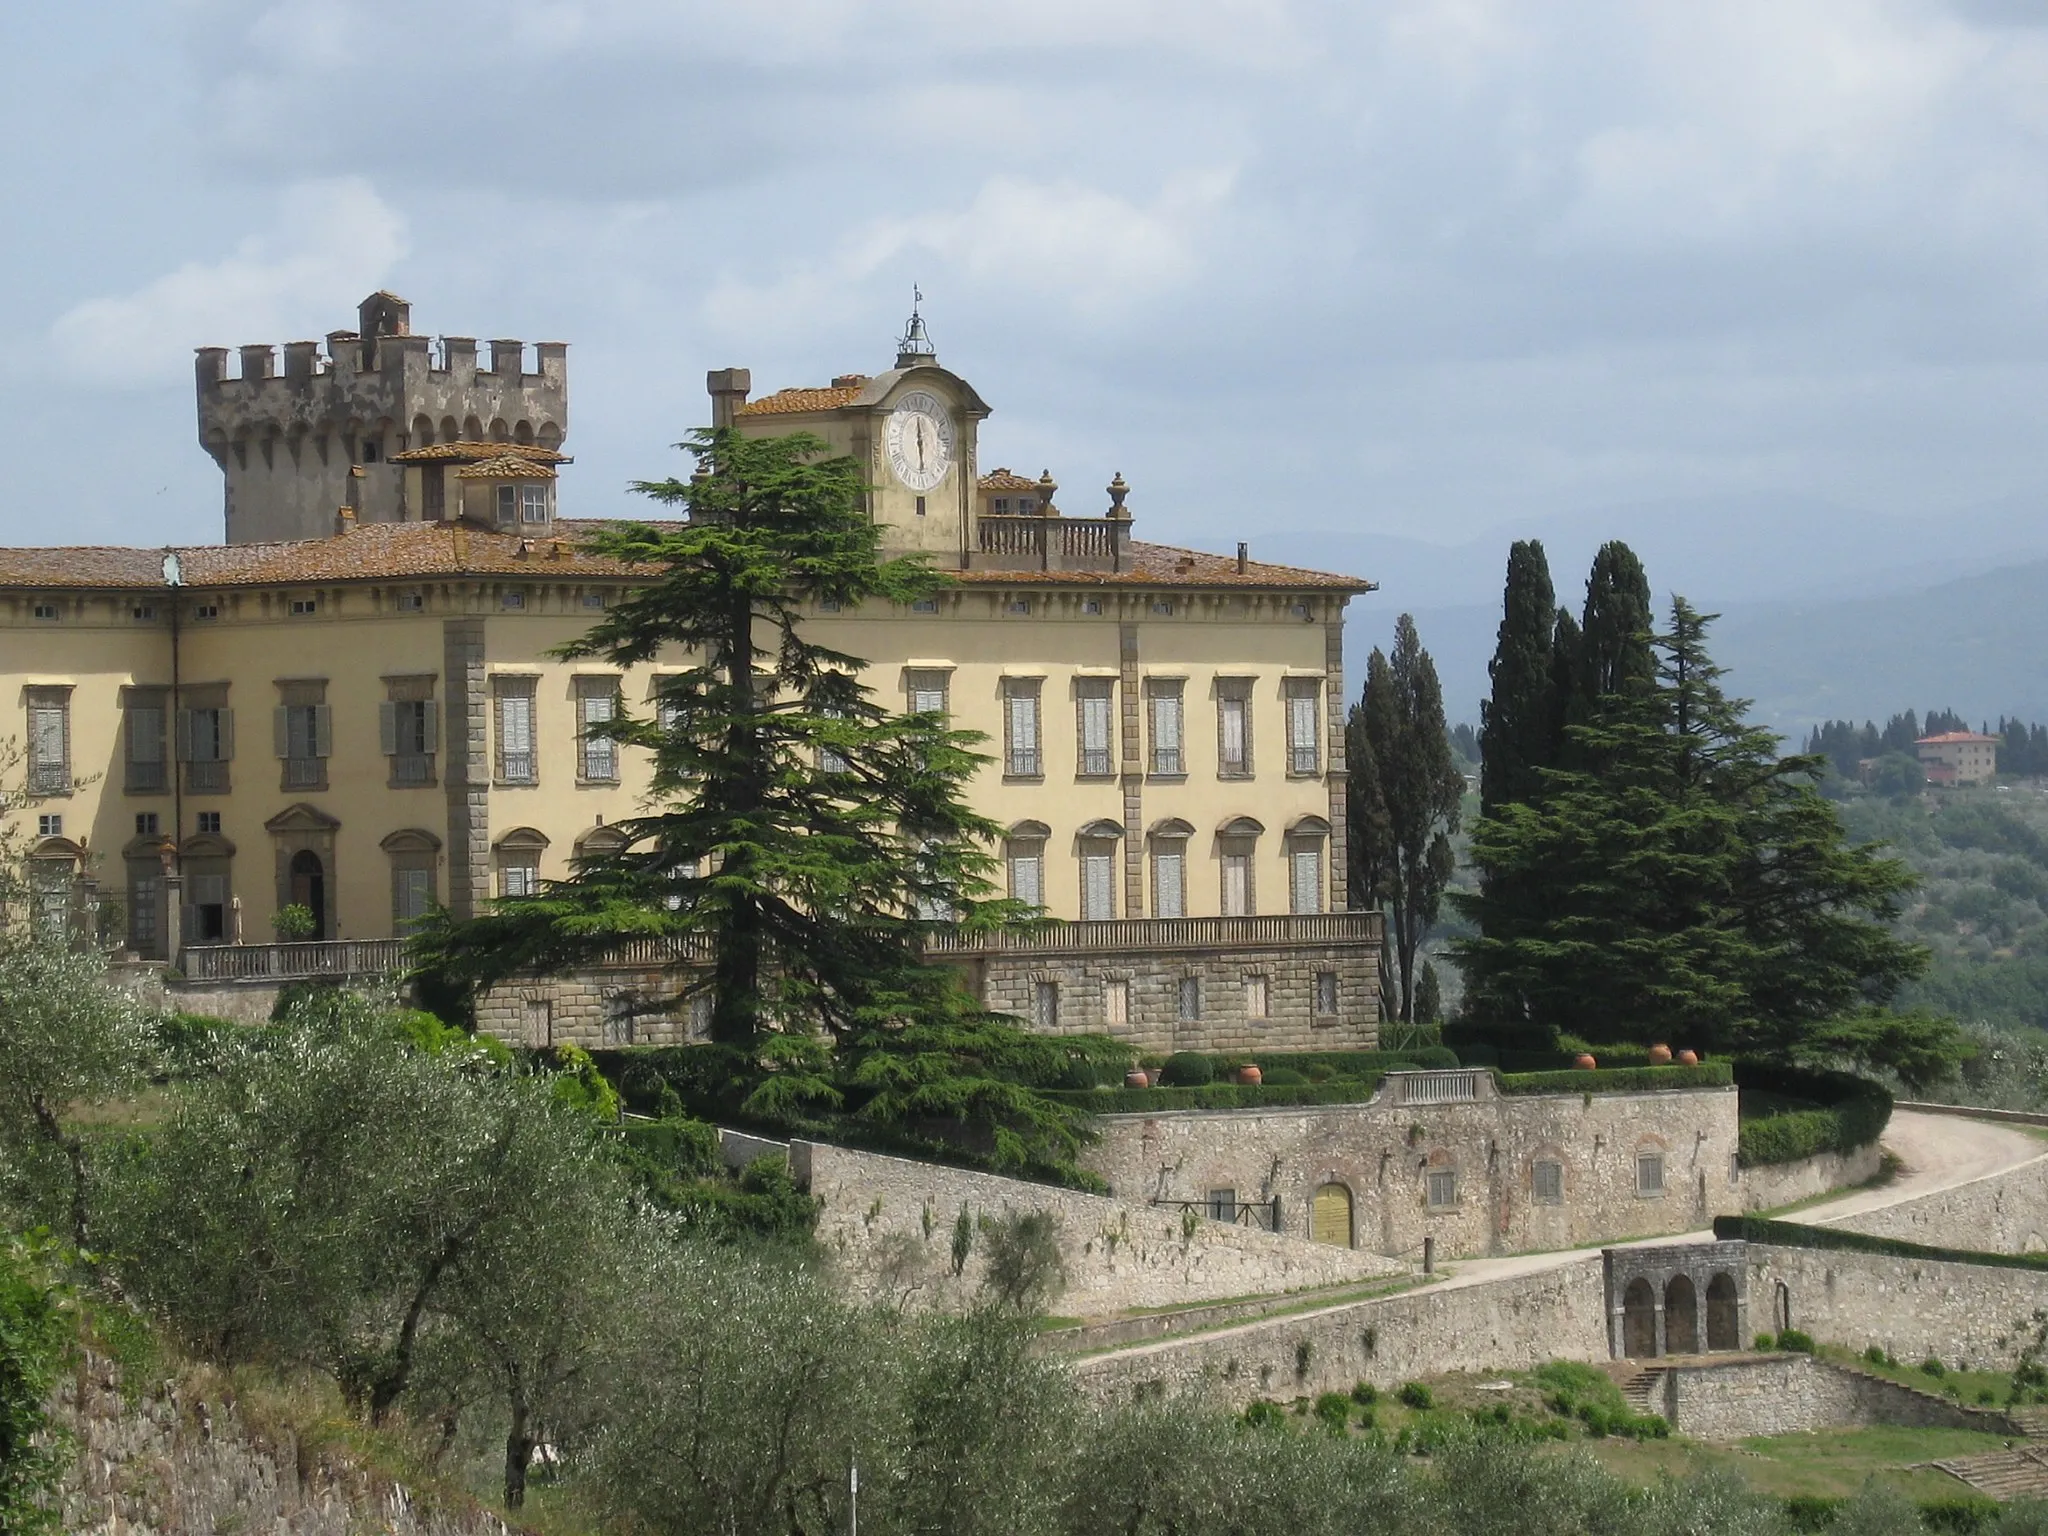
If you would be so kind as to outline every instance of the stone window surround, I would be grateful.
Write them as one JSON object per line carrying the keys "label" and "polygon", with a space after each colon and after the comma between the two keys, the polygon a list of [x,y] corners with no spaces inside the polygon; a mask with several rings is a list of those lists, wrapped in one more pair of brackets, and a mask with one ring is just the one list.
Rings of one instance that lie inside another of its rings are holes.
{"label": "stone window surround", "polygon": [[[1167,915],[1186,916],[1188,911],[1188,856],[1196,830],[1190,823],[1178,818],[1168,818],[1154,824],[1147,835],[1150,911],[1154,916]],[[1161,854],[1179,855],[1179,887],[1174,905],[1178,910],[1172,914],[1165,914],[1167,903],[1162,900]]]}
{"label": "stone window surround", "polygon": [[[1122,824],[1101,818],[1084,825],[1075,833],[1074,846],[1080,901],[1078,909],[1086,920],[1113,920],[1124,915],[1121,910],[1122,881],[1118,877],[1117,847],[1125,832]],[[1091,860],[1107,859],[1109,868],[1106,896],[1107,911],[1094,919],[1088,893],[1088,877]]]}
{"label": "stone window surround", "polygon": [[389,834],[379,842],[387,857],[390,865],[391,909],[394,934],[402,936],[405,931],[404,924],[412,919],[402,913],[406,884],[404,876],[421,872],[427,874],[427,895],[430,904],[438,900],[442,842],[439,836],[424,828],[407,828]]}
{"label": "stone window surround", "polygon": [[[279,762],[280,788],[283,793],[322,792],[328,788],[328,760],[331,755],[331,710],[325,699],[329,680],[323,678],[281,678],[273,681],[279,695],[273,716],[273,751]],[[289,710],[314,709],[309,756],[293,757],[291,750]]]}
{"label": "stone window surround", "polygon": [[[1219,826],[1215,834],[1215,850],[1218,861],[1219,911],[1226,915],[1252,916],[1258,913],[1257,878],[1257,842],[1266,830],[1263,824],[1251,816],[1241,815],[1230,819]],[[1243,909],[1241,913],[1231,914],[1228,892],[1229,867],[1226,860],[1242,857],[1244,871]]]}
{"label": "stone window surround", "polygon": [[1051,833],[1050,828],[1040,821],[1022,821],[1010,827],[1005,835],[1003,853],[1008,895],[1016,899],[1026,899],[1017,890],[1016,865],[1020,859],[1036,859],[1038,889],[1036,905],[1043,907],[1046,887],[1046,855]]}
{"label": "stone window surround", "polygon": [[[1217,753],[1217,778],[1225,780],[1247,780],[1256,776],[1255,724],[1257,716],[1254,701],[1256,677],[1219,674],[1214,680],[1213,691],[1216,707]],[[1228,706],[1234,704],[1241,710],[1242,760],[1237,767],[1230,766],[1225,752],[1225,720]]]}
{"label": "stone window surround", "polygon": [[537,879],[543,856],[550,842],[545,834],[532,827],[521,826],[509,830],[492,843],[493,862],[497,875],[498,895],[506,895],[505,878],[508,871],[516,868],[534,871]]}
{"label": "stone window surround", "polygon": [[[169,794],[171,787],[169,772],[172,755],[170,737],[169,686],[129,685],[121,688],[122,730],[123,793],[130,795]],[[145,745],[145,738],[137,737],[137,710],[156,710],[157,720],[153,742],[146,743],[153,748],[154,757],[138,756],[138,747]]]}
{"label": "stone window surround", "polygon": [[579,786],[612,787],[620,782],[620,743],[608,737],[599,745],[586,738],[586,709],[591,700],[608,697],[612,702],[612,719],[617,718],[622,691],[622,676],[615,671],[577,672],[569,678],[576,730],[576,781]]}
{"label": "stone window surround", "polygon": [[[1116,669],[1077,669],[1073,679],[1073,696],[1075,708],[1076,777],[1081,780],[1098,781],[1112,780],[1117,776],[1116,727],[1117,720],[1116,687],[1120,674]],[[1089,765],[1088,731],[1086,717],[1091,700],[1100,703],[1103,721],[1102,743],[1099,749],[1101,768],[1092,770]]]}
{"label": "stone window surround", "polygon": [[[999,681],[1003,727],[1001,767],[1005,782],[1039,783],[1044,781],[1047,756],[1045,724],[1042,697],[1044,674],[1006,672]],[[1021,747],[1016,732],[1018,704],[1029,700],[1028,712],[1033,740],[1028,748]]]}
{"label": "stone window surround", "polygon": [[[1148,673],[1143,680],[1143,713],[1146,736],[1145,775],[1149,782],[1183,782],[1188,776],[1189,749],[1186,718],[1186,678],[1184,674]],[[1162,742],[1161,721],[1170,716],[1174,721],[1173,737],[1176,745],[1168,748]],[[1166,752],[1173,752],[1179,766],[1162,767]]]}

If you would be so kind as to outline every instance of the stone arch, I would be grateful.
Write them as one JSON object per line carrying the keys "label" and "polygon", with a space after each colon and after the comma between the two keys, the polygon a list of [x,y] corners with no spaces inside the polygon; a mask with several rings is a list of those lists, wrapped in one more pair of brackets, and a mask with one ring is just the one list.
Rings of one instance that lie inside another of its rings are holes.
{"label": "stone arch", "polygon": [[434,440],[434,428],[432,419],[424,414],[414,416],[409,447],[431,446]]}
{"label": "stone arch", "polygon": [[512,439],[516,443],[522,445],[531,445],[534,440],[534,430],[531,422],[525,419],[521,419],[513,426]]}
{"label": "stone arch", "polygon": [[1266,829],[1263,824],[1255,818],[1247,815],[1239,815],[1226,820],[1218,826],[1216,833],[1217,837],[1226,839],[1255,838],[1262,836]]}
{"label": "stone arch", "polygon": [[1017,822],[1007,829],[1006,837],[1015,841],[1044,841],[1050,838],[1050,826],[1040,821],[1027,819]]}
{"label": "stone arch", "polygon": [[563,436],[562,429],[554,422],[549,420],[542,423],[536,436],[537,445],[552,451],[558,448]]}
{"label": "stone arch", "polygon": [[1792,1304],[1789,1287],[1782,1279],[1775,1282],[1773,1313],[1776,1331],[1780,1332],[1793,1327],[1792,1312]]}
{"label": "stone arch", "polygon": [[546,850],[551,840],[544,833],[533,827],[523,826],[508,830],[493,843],[494,849],[501,851],[528,851],[537,853]]}
{"label": "stone arch", "polygon": [[481,418],[472,414],[464,419],[461,437],[464,442],[481,442],[485,440],[485,431]]}
{"label": "stone arch", "polygon": [[1289,836],[1327,837],[1332,829],[1329,821],[1323,816],[1310,812],[1296,817],[1287,824],[1286,831]]}
{"label": "stone arch", "polygon": [[1310,1217],[1310,1236],[1314,1242],[1350,1248],[1355,1245],[1354,1206],[1352,1193],[1345,1183],[1333,1179],[1319,1186],[1312,1197]]}
{"label": "stone arch", "polygon": [[1623,1296],[1623,1355],[1632,1359],[1654,1358],[1658,1353],[1657,1340],[1656,1294],[1651,1282],[1640,1275],[1629,1283]]}
{"label": "stone arch", "polygon": [[627,836],[616,827],[598,825],[584,831],[576,840],[574,847],[575,858],[579,861],[609,859],[622,854],[628,846]]}
{"label": "stone arch", "polygon": [[1695,1354],[1700,1352],[1698,1305],[1697,1291],[1690,1276],[1680,1273],[1672,1277],[1665,1288],[1665,1353]]}
{"label": "stone arch", "polygon": [[1187,839],[1194,837],[1195,829],[1192,824],[1178,817],[1168,817],[1155,822],[1148,830],[1148,836],[1154,839]]}
{"label": "stone arch", "polygon": [[439,429],[439,442],[450,443],[459,440],[461,429],[456,419],[451,414],[442,418]]}
{"label": "stone arch", "polygon": [[1708,1351],[1735,1350],[1741,1348],[1738,1291],[1734,1278],[1725,1270],[1714,1274],[1708,1284],[1706,1296],[1706,1347]]}
{"label": "stone arch", "polygon": [[510,437],[510,429],[508,423],[501,417],[492,419],[489,429],[490,441],[500,443],[508,441]]}

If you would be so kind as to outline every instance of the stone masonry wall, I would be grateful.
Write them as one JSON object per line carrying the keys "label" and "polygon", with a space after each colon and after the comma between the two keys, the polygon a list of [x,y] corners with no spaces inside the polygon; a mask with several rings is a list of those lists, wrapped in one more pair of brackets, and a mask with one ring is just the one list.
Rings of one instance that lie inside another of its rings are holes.
{"label": "stone masonry wall", "polygon": [[[1068,1284],[1053,1309],[1068,1315],[1099,1316],[1134,1307],[1167,1305],[1364,1281],[1396,1272],[1397,1266],[1370,1254],[1323,1246],[1197,1216],[966,1170],[798,1140],[791,1145],[790,1166],[799,1185],[824,1202],[815,1235],[850,1290],[865,1298],[950,1310],[962,1308],[979,1293],[986,1266],[980,1221],[1023,1212],[1048,1212],[1056,1218]],[[974,1237],[964,1270],[953,1275],[952,1252],[956,1224],[965,1209]]]}
{"label": "stone masonry wall", "polygon": [[1860,1352],[1875,1343],[1907,1362],[1934,1356],[1948,1363],[2000,1369],[2009,1368],[2031,1328],[2029,1320],[2037,1309],[2048,1308],[2048,1272],[1956,1263],[1917,1261],[1874,1254],[1749,1244],[1749,1325],[1755,1332],[1778,1331],[1789,1324],[1819,1340]]}
{"label": "stone masonry wall", "polygon": [[[1205,1199],[1211,1191],[1233,1189],[1239,1202],[1280,1199],[1282,1229],[1306,1236],[1316,1189],[1340,1184],[1352,1197],[1354,1245],[1388,1255],[1415,1255],[1428,1235],[1439,1258],[1545,1250],[1695,1230],[1741,1207],[1741,1191],[1729,1181],[1738,1128],[1733,1088],[1635,1093],[1494,1096],[1491,1077],[1482,1076],[1478,1101],[1431,1105],[1398,1103],[1400,1078],[1389,1078],[1370,1102],[1352,1105],[1104,1116],[1096,1122],[1102,1138],[1083,1159],[1123,1199]],[[1561,1195],[1554,1203],[1536,1196],[1536,1162],[1561,1165]],[[1656,1195],[1638,1192],[1639,1156],[1662,1157],[1663,1187]],[[1452,1203],[1431,1206],[1429,1175],[1454,1174]]]}
{"label": "stone masonry wall", "polygon": [[2042,1156],[2004,1172],[1881,1209],[1852,1215],[1831,1224],[1857,1231],[1931,1245],[2001,1253],[2039,1252],[2048,1249],[2048,1150]]}
{"label": "stone masonry wall", "polygon": [[1258,1397],[1287,1398],[1349,1388],[1361,1379],[1386,1388],[1425,1374],[1464,1370],[1527,1370],[1553,1358],[1595,1362],[1608,1358],[1600,1257],[1591,1255],[1564,1265],[1472,1285],[1426,1285],[1397,1295],[1084,1357],[1072,1367],[1082,1385],[1106,1399],[1150,1392],[1195,1392],[1233,1410]]}
{"label": "stone masonry wall", "polygon": [[1830,1428],[1881,1425],[1960,1428],[2009,1433],[2009,1425],[2002,1415],[1979,1412],[1871,1375],[1826,1364],[1806,1355],[1786,1355],[1666,1368],[1662,1413],[1675,1431],[1699,1439],[1727,1440]]}
{"label": "stone masonry wall", "polygon": [[[1058,984],[1060,1024],[1054,1033],[1110,1033],[1142,1053],[1180,1050],[1270,1052],[1374,1048],[1378,1039],[1377,948],[1356,943],[1199,951],[1114,952],[1000,951],[976,958],[981,994],[987,1007],[1036,1022],[1035,985],[1043,980]],[[1130,985],[1128,1024],[1105,1026],[1104,981],[1126,979]],[[1328,972],[1337,976],[1337,1011],[1321,1015],[1315,1010],[1317,975]],[[1200,981],[1200,1019],[1180,1018],[1181,980],[1190,975]],[[1267,1017],[1254,1019],[1247,1014],[1247,977],[1264,977]]]}
{"label": "stone masonry wall", "polygon": [[693,1039],[686,1018],[673,1012],[635,1013],[629,1019],[616,1000],[669,997],[680,983],[674,973],[659,969],[609,968],[552,977],[506,982],[483,995],[476,1006],[477,1027],[512,1045],[541,1046],[568,1043],[583,1047],[688,1044]]}
{"label": "stone masonry wall", "polygon": [[1763,1165],[1741,1169],[1739,1179],[1742,1209],[1746,1212],[1774,1210],[1829,1191],[1864,1184],[1876,1176],[1880,1169],[1883,1153],[1881,1143],[1876,1142],[1847,1154],[1828,1152],[1782,1164]]}

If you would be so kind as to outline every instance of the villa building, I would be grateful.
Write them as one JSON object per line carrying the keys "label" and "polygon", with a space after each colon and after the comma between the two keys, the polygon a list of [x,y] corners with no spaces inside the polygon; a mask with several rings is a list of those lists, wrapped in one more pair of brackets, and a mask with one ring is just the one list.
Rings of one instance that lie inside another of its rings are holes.
{"label": "villa building", "polygon": [[[409,305],[384,293],[364,301],[359,330],[273,348],[199,351],[199,440],[224,471],[226,541],[216,546],[0,549],[0,668],[25,750],[30,803],[22,813],[42,921],[95,924],[139,956],[176,963],[195,981],[347,971],[395,961],[407,925],[438,903],[463,916],[569,872],[573,858],[618,844],[616,824],[642,809],[650,775],[641,754],[585,733],[625,703],[648,710],[673,660],[631,669],[554,657],[631,587],[632,571],[592,553],[557,495],[568,459],[566,348],[494,341],[486,368],[472,340],[412,336]],[[753,398],[746,369],[710,374],[710,419],[751,434],[812,431],[863,464],[888,551],[921,551],[957,579],[932,600],[809,615],[818,639],[868,661],[864,680],[898,708],[941,709],[988,740],[972,801],[1008,831],[1002,851],[1010,892],[1067,921],[1044,933],[936,946],[971,972],[987,1000],[1050,1030],[1113,1030],[1142,1046],[1368,1044],[1376,1038],[1378,917],[1345,911],[1343,610],[1367,581],[1138,541],[1120,474],[1092,515],[1066,515],[1054,479],[978,469],[976,431],[990,409],[964,379],[941,366],[915,316],[891,369]],[[664,957],[639,956],[613,974],[507,990],[491,1026],[534,1042],[687,1039],[691,1021],[650,1017],[619,1001],[660,986]],[[288,904],[312,913],[313,942],[272,946],[273,918]]]}
{"label": "villa building", "polygon": [[1965,731],[1952,731],[1918,738],[1915,744],[1918,758],[1928,782],[1945,785],[1988,783],[1995,779],[1999,736]]}

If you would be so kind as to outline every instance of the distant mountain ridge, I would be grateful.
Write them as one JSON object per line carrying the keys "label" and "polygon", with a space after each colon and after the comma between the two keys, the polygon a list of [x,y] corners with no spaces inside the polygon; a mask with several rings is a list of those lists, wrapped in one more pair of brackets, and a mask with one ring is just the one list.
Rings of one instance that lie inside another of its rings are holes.
{"label": "distant mountain ridge", "polygon": [[1347,635],[1347,687],[1355,692],[1371,647],[1390,645],[1395,616],[1410,611],[1440,670],[1449,718],[1477,721],[1496,629],[1508,545],[1519,536],[1543,538],[1560,600],[1577,609],[1591,555],[1606,538],[1623,538],[1642,556],[1661,607],[1675,590],[1720,617],[1712,645],[1732,694],[1755,699],[1757,720],[1791,737],[1826,718],[1882,719],[1896,710],[1952,707],[1974,722],[2005,714],[2048,719],[2048,649],[2041,615],[2048,592],[2048,510],[2030,496],[1990,505],[1923,525],[1790,498],[1621,508],[1551,521],[1543,528],[1502,527],[1455,546],[1360,532],[1274,536],[1259,555],[1379,581],[1381,590],[1353,601]]}

